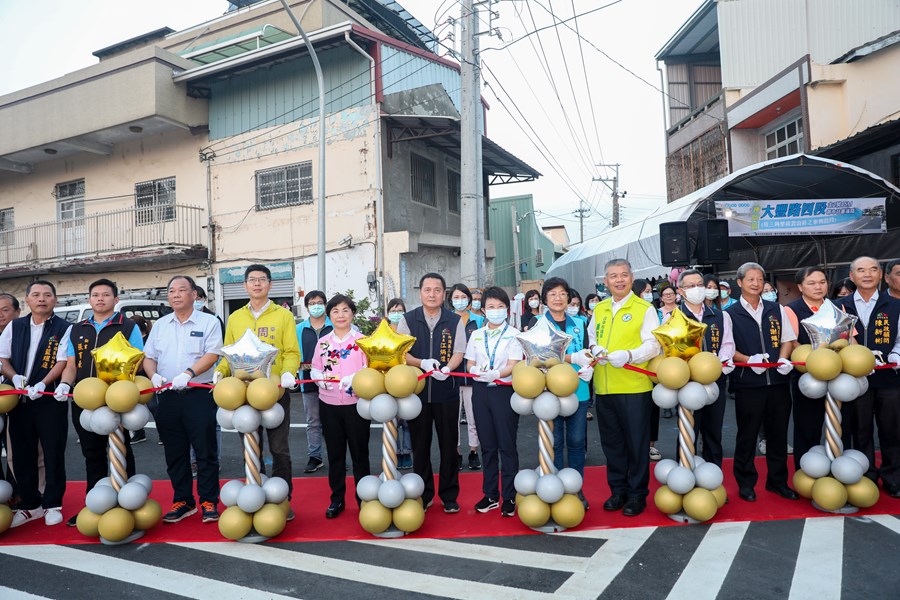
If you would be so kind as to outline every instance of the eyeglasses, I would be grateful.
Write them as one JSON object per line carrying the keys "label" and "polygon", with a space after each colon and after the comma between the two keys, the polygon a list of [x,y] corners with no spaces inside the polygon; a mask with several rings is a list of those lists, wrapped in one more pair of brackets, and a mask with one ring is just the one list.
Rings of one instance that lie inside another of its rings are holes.
{"label": "eyeglasses", "polygon": [[685,290],[688,290],[696,288],[705,288],[704,284],[700,283],[693,285],[688,285],[682,284],[680,287]]}
{"label": "eyeglasses", "polygon": [[269,281],[270,280],[266,277],[253,277],[246,279],[246,283],[253,284],[259,283],[263,283],[263,284]]}
{"label": "eyeglasses", "polygon": [[567,299],[569,295],[565,292],[551,292],[546,295],[547,299]]}

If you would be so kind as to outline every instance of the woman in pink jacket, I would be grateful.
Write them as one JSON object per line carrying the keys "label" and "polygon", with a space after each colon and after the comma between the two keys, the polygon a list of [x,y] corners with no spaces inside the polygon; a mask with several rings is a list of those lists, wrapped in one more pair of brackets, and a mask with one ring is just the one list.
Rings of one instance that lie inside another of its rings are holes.
{"label": "woman in pink jacket", "polygon": [[326,518],[336,518],[345,509],[345,457],[348,450],[351,456],[354,480],[357,484],[361,478],[370,474],[369,455],[369,435],[370,423],[359,415],[356,408],[358,397],[351,391],[350,382],[353,374],[367,366],[367,358],[355,342],[364,335],[352,328],[352,322],[357,309],[354,301],[346,295],[338,294],[329,300],[326,306],[326,313],[334,326],[332,332],[320,338],[311,362],[311,374],[313,379],[333,381],[319,381],[319,406],[322,431],[327,450],[329,484],[332,491],[330,504],[326,511]]}

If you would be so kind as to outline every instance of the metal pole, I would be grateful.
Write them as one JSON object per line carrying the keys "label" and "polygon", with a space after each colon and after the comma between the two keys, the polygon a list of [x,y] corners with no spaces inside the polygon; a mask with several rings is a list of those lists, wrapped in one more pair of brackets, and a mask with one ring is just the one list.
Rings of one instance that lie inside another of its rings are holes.
{"label": "metal pole", "polygon": [[478,211],[477,192],[478,184],[477,145],[480,141],[478,137],[477,108],[478,90],[476,89],[474,39],[474,26],[475,16],[473,0],[462,0],[461,27],[462,58],[460,67],[461,73],[461,132],[461,173],[460,250],[460,269],[461,281],[470,285],[477,283],[479,269],[478,262],[484,258],[477,255],[478,233],[477,229]]}
{"label": "metal pole", "polygon": [[323,72],[316,53],[305,31],[289,6],[286,0],[280,0],[283,6],[298,30],[310,55],[316,74],[319,93],[319,163],[318,167],[319,189],[317,261],[317,287],[321,290],[326,290],[326,224],[325,167],[326,149],[325,126],[325,93]]}
{"label": "metal pole", "polygon": [[512,239],[513,243],[514,265],[515,289],[516,293],[519,293],[521,282],[519,264],[518,226],[517,211],[514,204],[511,209],[512,223]]}
{"label": "metal pole", "polygon": [[485,198],[482,150],[482,136],[477,124],[479,115],[483,117],[484,113],[480,95],[481,83],[480,61],[479,20],[476,12],[472,18],[472,37],[474,64],[473,68],[474,74],[474,92],[475,98],[474,103],[476,110],[474,117],[476,132],[476,160],[475,168],[477,176],[476,181],[476,261],[477,275],[476,279],[478,287],[485,288],[485,247],[487,235],[486,231],[485,212],[486,198]]}

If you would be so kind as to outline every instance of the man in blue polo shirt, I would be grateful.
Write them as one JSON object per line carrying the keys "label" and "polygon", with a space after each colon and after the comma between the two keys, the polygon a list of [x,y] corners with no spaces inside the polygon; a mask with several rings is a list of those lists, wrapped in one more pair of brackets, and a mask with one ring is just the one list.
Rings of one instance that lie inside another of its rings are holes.
{"label": "man in blue polo shirt", "polygon": [[[310,365],[318,340],[332,331],[332,323],[324,311],[328,300],[321,290],[313,290],[304,295],[304,303],[310,318],[298,324],[296,330],[301,352],[300,379],[311,380]],[[319,389],[316,383],[306,383],[301,386],[301,392],[307,425],[308,462],[304,470],[305,473],[312,473],[323,467],[322,450],[322,426],[319,414]]]}

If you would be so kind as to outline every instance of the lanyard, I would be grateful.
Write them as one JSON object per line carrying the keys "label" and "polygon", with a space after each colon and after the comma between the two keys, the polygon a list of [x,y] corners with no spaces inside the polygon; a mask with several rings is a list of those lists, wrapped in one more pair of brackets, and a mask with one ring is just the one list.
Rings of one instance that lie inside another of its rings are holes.
{"label": "lanyard", "polygon": [[490,351],[488,341],[490,329],[486,329],[484,339],[485,351],[489,361],[489,368],[493,371],[496,353],[503,336],[509,325],[507,322],[499,335],[493,351]]}

